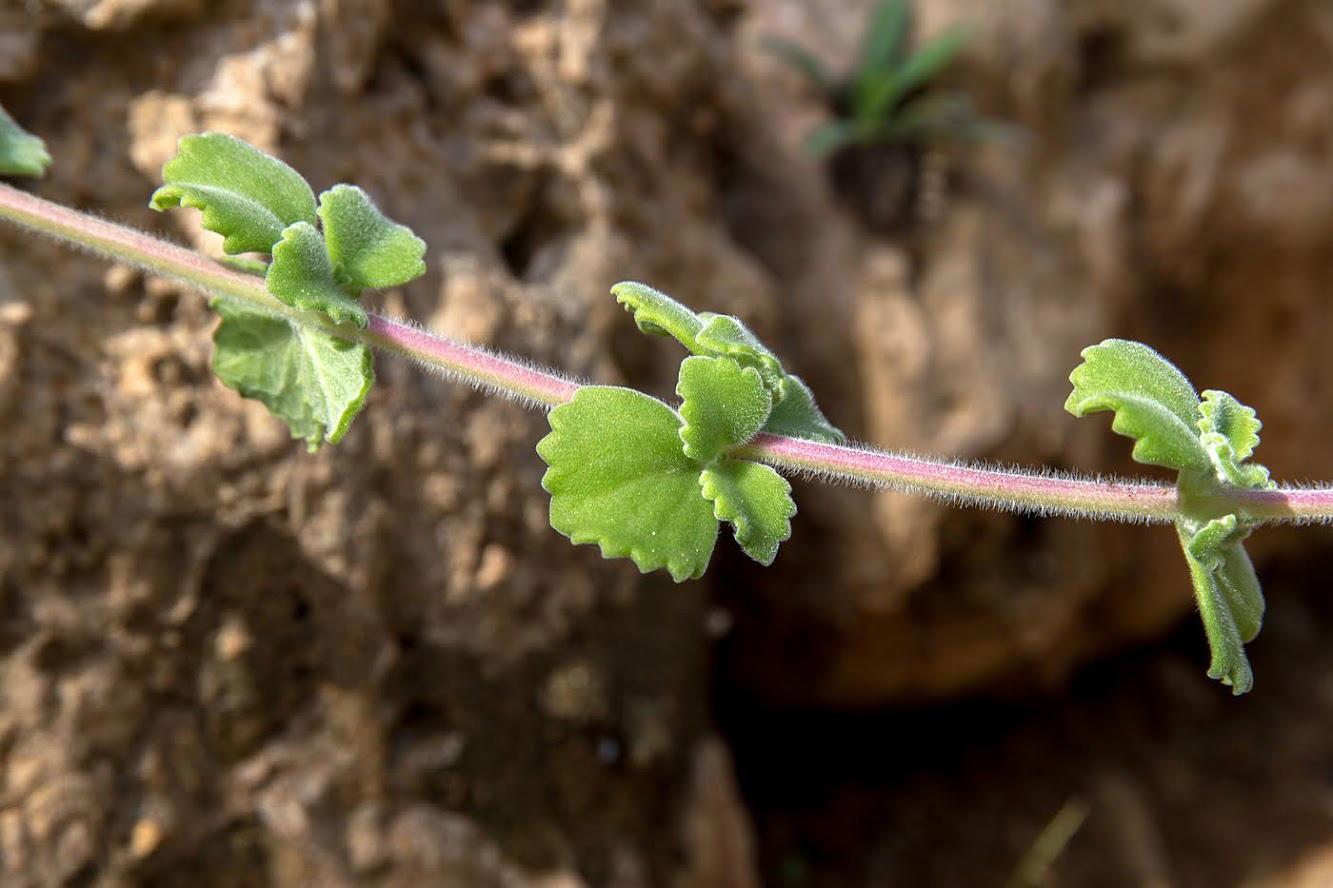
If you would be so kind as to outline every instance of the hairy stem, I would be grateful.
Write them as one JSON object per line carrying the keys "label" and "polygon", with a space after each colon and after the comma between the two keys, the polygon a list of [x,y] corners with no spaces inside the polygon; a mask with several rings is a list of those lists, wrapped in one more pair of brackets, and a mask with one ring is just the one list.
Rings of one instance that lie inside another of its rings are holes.
{"label": "hairy stem", "polygon": [[127,227],[84,214],[0,183],[0,215],[22,226],[115,260],[192,286],[214,296],[232,297],[273,315],[347,339],[351,339],[411,357],[453,377],[547,407],[562,403],[572,396],[578,384],[561,377],[415,327],[373,313],[366,330],[335,324],[322,314],[294,310],[268,294],[262,278],[234,270],[191,251]]}
{"label": "hairy stem", "polygon": [[[233,297],[288,321],[407,356],[458,380],[548,409],[569,400],[580,385],[561,375],[373,313],[366,329],[337,325],[321,314],[293,310],[268,294],[260,277],[235,271],[191,251],[137,231],[55,204],[0,183],[0,216],[20,226],[196,288],[211,295]],[[1129,521],[1172,521],[1179,513],[1176,489],[1159,484],[1083,478],[1055,473],[1037,473],[934,460],[762,434],[731,452],[733,456],[755,459],[782,469],[850,483],[880,486],[964,502],[1033,513]],[[1239,512],[1256,520],[1280,522],[1333,521],[1333,488],[1232,491]]]}
{"label": "hairy stem", "polygon": [[1026,512],[1118,520],[1163,522],[1174,520],[1178,511],[1175,487],[1148,483],[1083,478],[1066,475],[984,467],[761,434],[732,453],[785,468],[837,479],[933,496],[952,501]]}

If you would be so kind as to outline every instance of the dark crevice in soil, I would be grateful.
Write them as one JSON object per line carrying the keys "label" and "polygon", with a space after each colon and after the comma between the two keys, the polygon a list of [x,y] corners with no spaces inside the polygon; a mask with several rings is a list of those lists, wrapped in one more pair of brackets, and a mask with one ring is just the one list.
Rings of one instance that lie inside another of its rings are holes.
{"label": "dark crevice in soil", "polygon": [[1001,884],[1062,805],[1087,805],[1088,817],[1058,859],[1044,885],[1123,886],[1159,876],[1182,888],[1239,888],[1262,874],[1289,867],[1333,838],[1326,807],[1333,771],[1325,740],[1333,728],[1333,705],[1312,690],[1333,685],[1333,653],[1326,644],[1333,608],[1322,580],[1333,566],[1333,546],[1321,554],[1272,562],[1261,570],[1266,590],[1281,601],[1250,653],[1259,682],[1253,694],[1238,699],[1204,676],[1208,654],[1197,619],[1185,620],[1167,640],[1088,665],[1057,693],[1023,698],[977,697],[937,706],[857,712],[804,711],[774,708],[742,687],[719,682],[714,699],[719,723],[732,745],[742,790],[756,822],[765,883],[780,886]]}

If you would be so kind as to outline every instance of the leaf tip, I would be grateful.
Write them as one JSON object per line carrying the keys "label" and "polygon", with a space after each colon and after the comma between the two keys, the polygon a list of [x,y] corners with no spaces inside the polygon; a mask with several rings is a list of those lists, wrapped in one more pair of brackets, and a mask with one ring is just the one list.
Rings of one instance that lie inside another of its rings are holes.
{"label": "leaf tip", "polygon": [[0,107],[0,174],[26,176],[39,178],[43,176],[51,162],[51,157],[44,141],[39,137],[23,129],[4,109]]}
{"label": "leaf tip", "polygon": [[1241,662],[1227,665],[1221,669],[1210,669],[1207,676],[1215,680],[1219,680],[1222,684],[1231,688],[1233,696],[1241,696],[1251,691],[1254,685],[1254,676],[1247,658],[1242,656]]}

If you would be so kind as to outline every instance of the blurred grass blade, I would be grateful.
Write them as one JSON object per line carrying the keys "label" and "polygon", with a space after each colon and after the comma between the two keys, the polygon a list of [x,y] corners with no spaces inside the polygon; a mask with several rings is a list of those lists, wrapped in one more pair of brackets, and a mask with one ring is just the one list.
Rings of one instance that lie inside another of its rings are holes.
{"label": "blurred grass blade", "polygon": [[857,68],[861,70],[886,69],[896,67],[906,54],[912,19],[909,0],[881,0],[872,14],[863,43]]}
{"label": "blurred grass blade", "polygon": [[898,68],[897,75],[900,91],[904,95],[924,86],[938,76],[955,61],[972,36],[971,29],[961,26],[955,26],[946,29],[921,46]]}
{"label": "blurred grass blade", "polygon": [[1082,826],[1090,812],[1090,805],[1082,799],[1073,798],[1065,802],[1039,834],[1005,883],[1005,888],[1036,888],[1047,883],[1048,876],[1053,865]]}
{"label": "blurred grass blade", "polygon": [[856,126],[852,121],[842,120],[834,120],[821,124],[810,131],[805,140],[805,150],[815,157],[823,157],[855,141],[857,132]]}
{"label": "blurred grass blade", "polygon": [[820,60],[801,46],[776,36],[766,35],[760,41],[760,48],[772,54],[802,74],[813,88],[823,94],[830,94],[836,90],[836,83]]}
{"label": "blurred grass blade", "polygon": [[858,117],[881,120],[891,116],[901,103],[918,90],[923,88],[943,72],[957,57],[971,37],[971,30],[961,27],[952,27],[939,34],[912,54],[901,64],[889,69],[861,68],[856,85],[856,112]]}

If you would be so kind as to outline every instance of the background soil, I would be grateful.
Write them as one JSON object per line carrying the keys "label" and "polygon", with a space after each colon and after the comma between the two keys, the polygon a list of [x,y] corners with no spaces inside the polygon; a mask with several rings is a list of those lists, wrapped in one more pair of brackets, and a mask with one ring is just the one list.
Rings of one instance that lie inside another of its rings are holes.
{"label": "background soil", "polygon": [[[548,528],[535,444],[544,419],[382,358],[371,402],[342,445],[308,456],[281,426],[210,378],[210,315],[198,295],[0,228],[0,870],[5,887],[583,886],[1104,885],[1277,887],[1333,884],[1333,609],[1326,592],[1333,537],[1326,529],[1263,530],[1251,546],[1270,597],[1270,621],[1252,649],[1258,688],[1240,701],[1204,677],[1206,654],[1171,531],[1014,517],[799,482],[795,535],[771,570],[756,569],[724,542],[706,579],[678,586],[569,544]],[[697,307],[742,315],[813,385],[828,415],[855,437],[885,446],[1004,462],[1140,474],[1104,421],[1075,422],[1060,410],[1080,348],[1112,335],[1144,339],[1167,353],[1202,387],[1227,388],[1265,419],[1264,462],[1283,480],[1333,477],[1333,370],[1326,291],[1333,273],[1333,9],[1323,0],[996,0],[920,0],[919,31],[970,21],[976,36],[949,82],[1027,133],[1024,145],[929,151],[906,224],[892,235],[867,233],[797,146],[820,110],[793,74],[757,49],[762,34],[795,36],[835,63],[853,55],[866,0],[594,0],[412,3],[383,0],[0,0],[0,104],[47,140],[57,162],[36,193],[216,250],[188,213],[159,218],[145,203],[180,134],[220,128],[279,153],[320,187],[354,180],[428,241],[428,276],[375,299],[381,309],[593,379],[671,392],[676,354],[669,343],[644,341],[606,292],[617,279],[645,279]],[[1023,864],[1051,822],[1078,822],[1048,869]]]}

